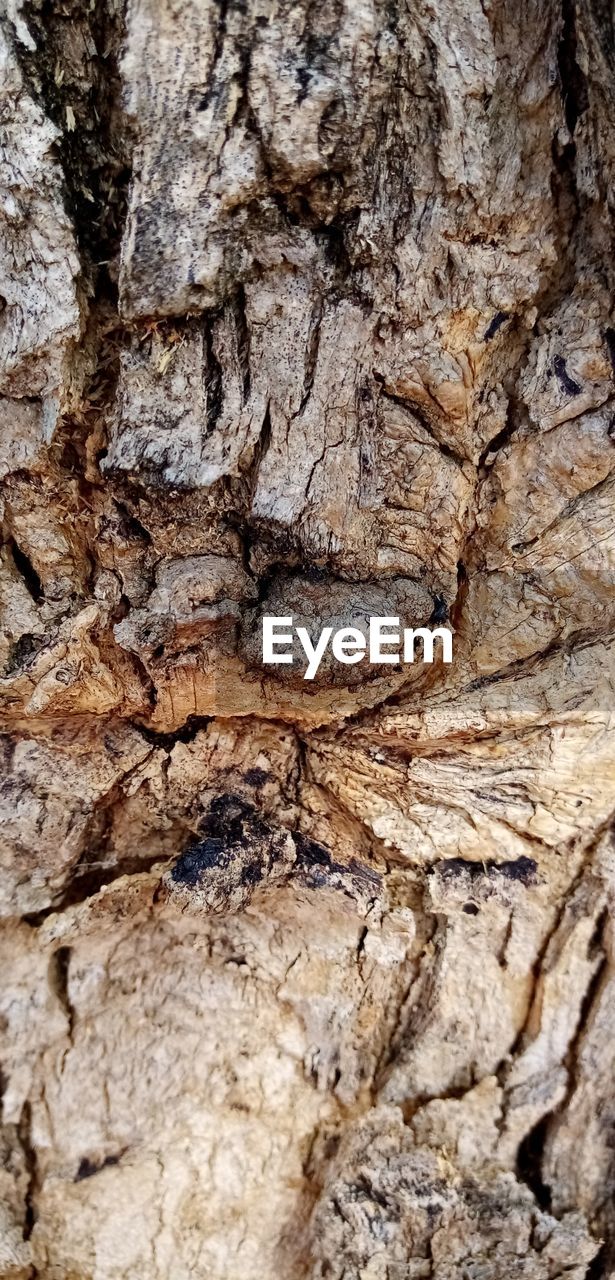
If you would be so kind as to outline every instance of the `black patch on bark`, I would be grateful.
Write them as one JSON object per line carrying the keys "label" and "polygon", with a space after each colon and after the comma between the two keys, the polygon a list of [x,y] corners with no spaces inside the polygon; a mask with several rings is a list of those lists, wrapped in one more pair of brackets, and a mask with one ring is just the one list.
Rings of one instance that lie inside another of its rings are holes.
{"label": "black patch on bark", "polygon": [[85,1156],[80,1161],[74,1182],[78,1182],[91,1177],[98,1173],[102,1169],[106,1167],[119,1165],[120,1155],[108,1155],[101,1163],[97,1164]]}
{"label": "black patch on bark", "polygon": [[300,86],[297,96],[297,101],[300,105],[307,96],[309,90],[311,79],[311,72],[309,68],[304,66],[298,66],[296,69],[296,76]]}
{"label": "black patch on bark", "polygon": [[188,847],[180,856],[171,869],[171,878],[176,883],[188,885],[194,887],[198,884],[204,872],[213,868],[223,866],[225,862],[224,849],[224,844],[221,839],[207,838]]}
{"label": "black patch on bark", "polygon": [[315,889],[322,888],[331,885],[332,878],[335,874],[348,876],[350,869],[333,860],[330,853],[325,846],[297,831],[292,832],[297,852],[297,868],[304,873],[306,882],[310,888]]}
{"label": "black patch on bark", "polygon": [[119,521],[117,528],[117,533],[128,542],[135,539],[149,546],[153,540],[151,534],[126,503],[117,498],[113,498],[118,513]]}
{"label": "black patch on bark", "polygon": [[606,1280],[609,1263],[609,1252],[605,1241],[601,1246],[593,1261],[589,1265],[585,1274],[585,1280]]}
{"label": "black patch on bark", "polygon": [[325,846],[297,831],[293,831],[292,835],[296,846],[298,864],[306,867],[317,866],[325,867],[330,870],[344,870],[341,864],[334,863],[330,853]]}
{"label": "black patch on bark", "polygon": [[213,717],[191,715],[179,729],[172,732],[158,732],[145,725],[140,725],[139,730],[142,737],[153,745],[161,748],[170,752],[177,742],[188,743],[193,741],[198,733],[206,729]]}
{"label": "black patch on bark", "polygon": [[[297,869],[303,872],[309,888],[335,887],[352,896],[351,885],[355,885],[355,890],[377,892],[381,886],[381,879],[378,873],[353,858],[347,865],[334,860],[326,846],[306,836],[302,832],[294,830],[292,834],[297,853]],[[336,881],[336,877],[343,878]]]}
{"label": "black patch on bark", "polygon": [[448,621],[449,615],[449,609],[446,601],[443,596],[436,594],[434,597],[434,608],[428,622],[436,624]]}
{"label": "black patch on bark", "polygon": [[262,786],[268,779],[271,775],[265,770],[258,767],[254,767],[249,769],[243,774],[243,778],[246,783],[251,786],[258,787]]}
{"label": "black patch on bark", "polygon": [[539,1206],[544,1210],[548,1212],[551,1206],[551,1193],[549,1188],[542,1180],[542,1159],[550,1116],[546,1116],[526,1135],[520,1145],[517,1158],[517,1175],[532,1191]]}
{"label": "black patch on bark", "polygon": [[20,1115],[17,1128],[17,1136],[22,1149],[27,1177],[27,1185],[25,1190],[24,1205],[23,1238],[29,1241],[36,1219],[36,1210],[35,1203],[39,1182],[39,1172],[35,1145],[32,1139],[32,1111],[30,1102],[26,1101],[23,1105]]}
{"label": "black patch on bark", "polygon": [[440,861],[434,864],[433,871],[437,870],[445,879],[452,879],[463,874],[468,874],[471,880],[477,880],[484,876],[499,875],[509,880],[518,882],[528,887],[536,883],[537,864],[535,860],[526,856],[522,856],[517,859],[498,863],[493,860],[477,862],[461,858],[453,858]]}
{"label": "black patch on bark", "polygon": [[563,389],[570,396],[578,396],[582,391],[582,386],[578,383],[568,374],[564,358],[560,355],[555,355],[553,362],[553,367],[555,374]]}
{"label": "black patch on bark", "polygon": [[484,334],[484,341],[488,342],[491,338],[492,339],[505,322],[509,319],[509,313],[500,311],[495,314],[487,328]]}
{"label": "black patch on bark", "polygon": [[[176,883],[195,887],[200,881],[204,873],[215,868],[223,868],[228,864],[232,850],[249,850],[254,843],[271,835],[271,829],[252,804],[231,793],[225,793],[214,799],[200,826],[204,838],[190,844],[181,854],[171,869],[171,879]],[[255,865],[249,864],[243,873],[244,883],[256,883],[262,873]]]}
{"label": "black patch on bark", "polygon": [[205,384],[206,400],[206,436],[210,436],[214,431],[222,411],[224,395],[222,368],[214,350],[213,339],[213,333],[217,315],[204,319],[204,342],[206,354]]}
{"label": "black patch on bark", "polygon": [[69,972],[71,956],[71,948],[67,946],[62,946],[55,951],[50,958],[48,975],[49,979],[49,984],[61,1005],[67,1020],[69,1037],[72,1037],[74,1025],[74,1013],[69,994]]}
{"label": "black patch on bark", "polygon": [[8,675],[25,668],[33,661],[40,650],[45,644],[45,638],[24,632],[12,646],[6,663],[5,674]]}
{"label": "black patch on bark", "polygon": [[615,379],[615,328],[608,327],[605,332],[605,340],[614,377]]}
{"label": "black patch on bark", "polygon": [[15,566],[22,577],[30,595],[36,603],[40,603],[44,596],[41,580],[29,558],[12,537],[8,543]]}
{"label": "black patch on bark", "polygon": [[240,878],[242,884],[255,886],[260,883],[263,878],[263,869],[257,862],[252,862],[246,864],[242,870]]}

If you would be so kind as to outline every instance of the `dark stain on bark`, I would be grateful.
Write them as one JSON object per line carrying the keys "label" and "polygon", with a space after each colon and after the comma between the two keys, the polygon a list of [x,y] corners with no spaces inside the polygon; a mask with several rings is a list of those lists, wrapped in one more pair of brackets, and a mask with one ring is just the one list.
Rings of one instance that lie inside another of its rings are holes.
{"label": "dark stain on bark", "polygon": [[[242,875],[242,883],[256,884],[262,877],[264,871],[259,865],[263,842],[271,837],[273,830],[250,803],[231,793],[224,793],[214,799],[200,826],[203,838],[190,844],[180,855],[171,869],[170,875],[174,883],[196,887],[207,871],[224,869],[240,853],[248,856]],[[260,857],[253,859],[249,858],[252,851]]]}
{"label": "dark stain on bark", "polygon": [[8,543],[15,567],[21,576],[30,595],[35,603],[39,603],[44,599],[44,594],[41,580],[31,561],[27,555],[18,545],[12,537]]}
{"label": "dark stain on bark", "polygon": [[484,341],[487,342],[492,339],[505,322],[509,319],[509,313],[500,311],[493,317],[484,334]]}
{"label": "dark stain on bark", "polygon": [[483,877],[501,876],[508,880],[517,882],[529,887],[536,883],[537,864],[535,860],[526,856],[522,856],[516,859],[505,861],[499,863],[492,860],[476,862],[458,857],[442,860],[434,864],[433,871],[436,871],[446,879],[451,879],[466,873],[473,882]]}
{"label": "dark stain on bark", "polygon": [[113,1154],[106,1157],[102,1162],[98,1163],[91,1160],[86,1155],[81,1159],[73,1182],[78,1182],[90,1178],[105,1168],[118,1165],[120,1161],[120,1155]]}
{"label": "dark stain on bark", "polygon": [[224,398],[223,377],[221,365],[214,348],[214,330],[217,316],[213,315],[205,318],[204,327],[204,343],[206,355],[206,365],[204,373],[206,400],[206,436],[209,437],[214,431],[222,412]]}
{"label": "dark stain on bark", "polygon": [[611,327],[607,327],[605,334],[605,341],[613,373],[613,377],[615,378],[615,328]]}
{"label": "dark stain on bark", "polygon": [[553,369],[558,380],[564,391],[569,395],[575,397],[582,393],[582,386],[572,378],[568,373],[565,360],[561,355],[555,355],[553,362]]}
{"label": "dark stain on bark", "polygon": [[258,767],[253,767],[244,772],[243,779],[249,786],[260,787],[267,782],[271,775],[268,771]]}

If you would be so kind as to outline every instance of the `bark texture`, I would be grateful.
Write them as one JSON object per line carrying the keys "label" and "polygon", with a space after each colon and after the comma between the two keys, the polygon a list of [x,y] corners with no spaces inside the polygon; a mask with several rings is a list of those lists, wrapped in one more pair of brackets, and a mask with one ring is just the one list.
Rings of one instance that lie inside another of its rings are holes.
{"label": "bark texture", "polygon": [[[615,150],[615,19],[605,0],[127,0],[3,0],[0,34],[0,400],[1,988],[0,1278],[11,1280],[607,1280],[615,1276],[615,850],[611,826],[615,803],[615,515],[613,253]],[[283,668],[263,674],[258,625],[262,613],[290,615],[313,629],[390,613],[454,628],[454,665],[386,670],[325,664],[313,686]]]}

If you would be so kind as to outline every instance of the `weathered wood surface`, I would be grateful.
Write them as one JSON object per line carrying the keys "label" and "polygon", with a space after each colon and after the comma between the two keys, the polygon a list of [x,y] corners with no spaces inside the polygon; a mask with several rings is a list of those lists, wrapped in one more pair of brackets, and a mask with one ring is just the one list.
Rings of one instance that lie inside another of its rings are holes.
{"label": "weathered wood surface", "polygon": [[[318,0],[113,0],[4,0],[0,37],[0,288],[2,824],[0,1277],[4,1280],[505,1280],[607,1280],[615,1275],[614,1047],[615,517],[613,250],[615,21],[607,0]],[[315,628],[356,615],[402,613],[415,624],[449,620],[455,631],[454,665],[378,673],[328,666],[310,688],[283,669],[264,676],[255,635],[261,613],[292,614]]]}

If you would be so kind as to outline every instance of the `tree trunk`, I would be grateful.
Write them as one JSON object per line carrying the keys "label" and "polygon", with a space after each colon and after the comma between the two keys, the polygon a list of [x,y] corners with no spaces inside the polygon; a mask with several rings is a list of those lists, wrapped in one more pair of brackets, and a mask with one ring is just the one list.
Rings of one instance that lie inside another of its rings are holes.
{"label": "tree trunk", "polygon": [[[2,1089],[0,1277],[87,1280],[550,1280],[615,1277],[615,973],[613,953],[615,714],[612,632],[615,625],[613,202],[615,167],[615,18],[605,0],[128,0],[5,0],[1,33],[3,310],[0,322],[2,580]],[[327,657],[312,683],[297,665],[262,665],[262,616],[288,617],[315,633],[387,616],[453,630],[453,664],[342,665]]]}

